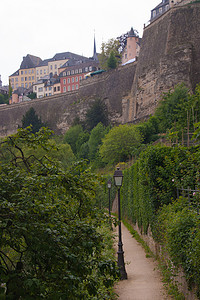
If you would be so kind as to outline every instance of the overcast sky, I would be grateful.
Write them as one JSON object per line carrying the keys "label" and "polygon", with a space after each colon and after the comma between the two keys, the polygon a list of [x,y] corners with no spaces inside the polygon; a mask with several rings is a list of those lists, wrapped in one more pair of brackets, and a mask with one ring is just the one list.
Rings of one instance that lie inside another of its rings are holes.
{"label": "overcast sky", "polygon": [[100,52],[101,44],[126,32],[133,28],[137,30],[142,38],[144,23],[147,23],[150,18],[150,11],[162,0],[124,0],[120,1],[114,0],[103,0],[99,1],[91,0],[11,0],[1,0],[0,5],[0,10],[1,14],[0,21],[0,39],[1,43],[0,54],[0,74],[4,85],[8,83],[8,76],[18,70],[24,56],[31,54],[39,57],[45,59],[53,57],[56,53],[67,52],[71,52],[89,57],[93,56],[94,30],[96,40],[97,52]]}

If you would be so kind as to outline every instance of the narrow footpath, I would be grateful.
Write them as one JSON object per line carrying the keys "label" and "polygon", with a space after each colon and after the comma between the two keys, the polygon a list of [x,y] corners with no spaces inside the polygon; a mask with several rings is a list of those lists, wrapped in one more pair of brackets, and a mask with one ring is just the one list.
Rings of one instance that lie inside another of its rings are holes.
{"label": "narrow footpath", "polygon": [[[171,297],[167,295],[161,279],[161,276],[156,263],[152,258],[146,258],[146,254],[144,250],[140,244],[133,238],[131,234],[126,227],[122,224],[122,238],[126,271],[128,276],[128,280],[123,280],[116,284],[115,291],[119,297],[118,300],[160,300],[171,299]],[[118,242],[118,235],[117,228],[116,233],[116,237],[115,248],[117,254]]]}

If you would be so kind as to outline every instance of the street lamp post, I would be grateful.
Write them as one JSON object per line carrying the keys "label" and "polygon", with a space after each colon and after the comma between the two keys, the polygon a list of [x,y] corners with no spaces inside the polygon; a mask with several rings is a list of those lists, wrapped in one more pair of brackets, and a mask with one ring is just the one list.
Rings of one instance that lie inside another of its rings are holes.
{"label": "street lamp post", "polygon": [[109,194],[109,217],[111,217],[111,209],[110,196],[110,192],[112,184],[111,179],[109,179],[107,183]]}
{"label": "street lamp post", "polygon": [[119,167],[118,167],[114,174],[114,182],[118,189],[118,208],[119,230],[119,235],[118,250],[117,255],[118,253],[118,266],[120,270],[121,278],[121,280],[127,279],[127,275],[125,267],[124,259],[124,255],[122,239],[121,226],[121,216],[120,197],[120,189],[122,185],[123,177],[122,171],[120,171]]}
{"label": "street lamp post", "polygon": [[112,182],[110,178],[107,183],[109,194],[109,220],[111,228],[112,229],[111,214],[111,205],[110,192],[112,184]]}

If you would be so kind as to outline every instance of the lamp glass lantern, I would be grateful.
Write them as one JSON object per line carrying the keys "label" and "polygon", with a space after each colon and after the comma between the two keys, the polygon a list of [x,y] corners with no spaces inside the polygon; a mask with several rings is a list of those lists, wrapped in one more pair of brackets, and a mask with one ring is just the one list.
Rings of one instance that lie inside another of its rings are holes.
{"label": "lamp glass lantern", "polygon": [[107,183],[108,189],[111,189],[112,183],[110,178]]}
{"label": "lamp glass lantern", "polygon": [[113,178],[114,176],[114,179],[115,185],[120,188],[122,185],[123,178],[123,174],[121,170],[118,168],[120,167],[118,167],[114,174]]}

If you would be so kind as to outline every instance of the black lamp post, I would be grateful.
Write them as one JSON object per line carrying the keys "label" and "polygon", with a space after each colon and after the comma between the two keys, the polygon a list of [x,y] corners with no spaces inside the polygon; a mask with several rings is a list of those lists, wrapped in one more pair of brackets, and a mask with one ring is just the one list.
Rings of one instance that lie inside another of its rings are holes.
{"label": "black lamp post", "polygon": [[111,228],[112,231],[111,213],[111,205],[110,192],[112,184],[112,182],[110,178],[107,183],[107,185],[109,193],[109,220]]}
{"label": "black lamp post", "polygon": [[110,196],[110,192],[112,184],[111,179],[109,179],[107,183],[109,194],[109,217],[111,217],[111,209]]}
{"label": "black lamp post", "polygon": [[127,274],[125,269],[124,256],[123,245],[122,241],[121,226],[121,216],[120,199],[120,189],[122,185],[123,177],[122,171],[120,171],[119,167],[118,167],[114,174],[114,182],[118,189],[118,210],[119,228],[119,235],[118,250],[117,255],[118,253],[118,266],[120,270],[121,278],[121,280],[127,279]]}

